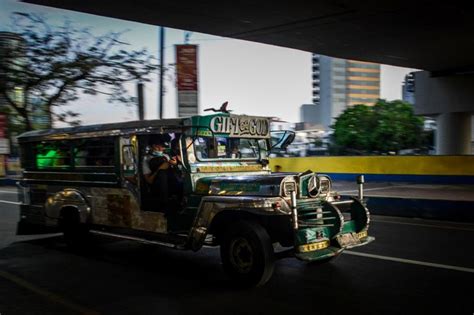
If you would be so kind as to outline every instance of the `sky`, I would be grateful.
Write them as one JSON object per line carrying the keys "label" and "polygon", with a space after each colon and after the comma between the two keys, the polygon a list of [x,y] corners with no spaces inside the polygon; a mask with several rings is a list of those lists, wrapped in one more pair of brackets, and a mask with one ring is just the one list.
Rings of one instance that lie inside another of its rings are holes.
{"label": "sky", "polygon": [[[199,93],[200,112],[209,107],[218,107],[227,100],[230,108],[236,113],[251,115],[274,116],[286,121],[299,122],[299,105],[312,103],[311,64],[311,53],[292,49],[198,33],[191,33],[189,44],[199,44],[198,66],[199,74]],[[51,24],[62,24],[65,18],[71,20],[76,27],[91,27],[94,34],[98,35],[113,31],[126,31],[121,39],[135,49],[145,48],[157,57],[159,33],[158,27],[150,25],[28,4],[12,0],[0,0],[0,31],[9,31],[10,18],[11,12],[39,13],[44,15]],[[120,104],[109,104],[105,98],[98,96],[84,96],[66,108],[80,113],[83,124],[93,124],[133,120],[138,118],[135,108],[128,108]],[[382,65],[381,70],[381,98],[392,100],[401,98],[401,83],[405,75],[413,69]],[[158,86],[157,75],[153,75],[151,82],[145,84],[145,111],[146,119],[156,119],[158,111],[157,96]],[[184,43],[184,31],[166,27],[165,44],[165,63],[175,63],[174,45]],[[168,79],[165,83],[164,118],[174,118],[177,114],[176,91],[174,81]],[[135,87],[130,85],[130,91],[135,92]]]}

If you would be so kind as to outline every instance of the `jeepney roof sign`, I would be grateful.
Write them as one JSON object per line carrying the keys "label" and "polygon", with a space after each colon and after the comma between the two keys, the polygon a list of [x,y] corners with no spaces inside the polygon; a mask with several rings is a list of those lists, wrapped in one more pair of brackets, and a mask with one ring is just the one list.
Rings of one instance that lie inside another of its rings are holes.
{"label": "jeepney roof sign", "polygon": [[195,131],[198,135],[205,136],[212,136],[212,135],[236,138],[266,138],[270,137],[270,121],[268,117],[249,116],[243,115],[221,114],[216,115],[204,116],[194,116],[192,120],[192,126],[199,126]]}

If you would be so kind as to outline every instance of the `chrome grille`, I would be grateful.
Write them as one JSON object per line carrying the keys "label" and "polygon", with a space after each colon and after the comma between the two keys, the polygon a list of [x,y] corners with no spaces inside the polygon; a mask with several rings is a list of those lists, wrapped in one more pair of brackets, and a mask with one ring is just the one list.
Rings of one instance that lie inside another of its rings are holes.
{"label": "chrome grille", "polygon": [[337,219],[333,212],[329,211],[324,211],[322,206],[320,202],[311,198],[306,199],[298,199],[297,203],[298,219],[298,223],[300,227],[330,227],[334,226],[334,220]]}

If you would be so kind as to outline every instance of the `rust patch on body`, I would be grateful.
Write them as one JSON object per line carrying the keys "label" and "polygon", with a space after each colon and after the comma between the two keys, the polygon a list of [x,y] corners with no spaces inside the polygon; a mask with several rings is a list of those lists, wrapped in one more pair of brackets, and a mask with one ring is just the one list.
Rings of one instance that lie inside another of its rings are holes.
{"label": "rust patch on body", "polygon": [[132,216],[130,202],[130,197],[127,195],[119,195],[113,194],[115,195],[107,195],[108,220],[109,223],[113,225],[117,226],[132,227]]}

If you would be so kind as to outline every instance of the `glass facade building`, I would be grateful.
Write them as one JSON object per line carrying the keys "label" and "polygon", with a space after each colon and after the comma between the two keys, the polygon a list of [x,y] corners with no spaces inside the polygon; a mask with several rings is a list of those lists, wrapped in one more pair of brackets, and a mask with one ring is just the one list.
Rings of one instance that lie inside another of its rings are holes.
{"label": "glass facade building", "polygon": [[312,71],[313,103],[319,107],[317,111],[319,115],[316,120],[317,123],[322,125],[325,129],[329,129],[330,125],[334,122],[334,118],[340,115],[348,106],[352,106],[358,104],[373,105],[380,97],[380,64],[335,58],[317,54],[313,54],[312,59]]}

